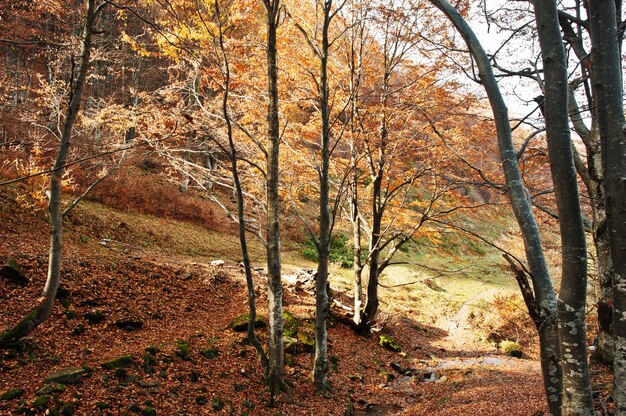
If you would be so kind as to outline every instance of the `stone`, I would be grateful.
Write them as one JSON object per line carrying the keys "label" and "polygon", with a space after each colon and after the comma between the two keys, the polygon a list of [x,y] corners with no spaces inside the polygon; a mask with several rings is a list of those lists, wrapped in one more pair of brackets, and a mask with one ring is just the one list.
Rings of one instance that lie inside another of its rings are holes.
{"label": "stone", "polygon": [[44,395],[38,397],[33,401],[32,406],[38,410],[42,410],[48,407],[49,404],[52,398],[52,396],[48,395]]}
{"label": "stone", "polygon": [[[247,331],[248,322],[249,318],[249,314],[245,313],[234,318],[231,322],[230,326],[233,331],[238,332],[243,332]],[[267,326],[267,321],[265,317],[261,315],[257,315],[255,322],[255,328],[262,328]]]}
{"label": "stone", "polygon": [[57,383],[65,385],[75,384],[87,373],[85,369],[81,368],[73,367],[68,367],[54,372],[47,377],[44,381],[45,384]]}
{"label": "stone", "polygon": [[25,392],[23,389],[14,389],[6,392],[0,395],[0,401],[8,401],[13,400],[22,396]]}
{"label": "stone", "polygon": [[225,262],[224,260],[215,260],[210,262],[211,266],[216,267],[220,267],[224,266]]}
{"label": "stone", "polygon": [[127,368],[133,364],[133,358],[129,355],[124,355],[101,364],[101,367],[107,370],[114,370],[120,368]]}
{"label": "stone", "polygon": [[224,401],[220,398],[216,397],[212,399],[212,405],[213,409],[217,411],[221,411],[224,407]]}
{"label": "stone", "polygon": [[148,407],[149,408],[144,408],[141,412],[142,416],[156,416],[157,414],[156,410],[154,408]]}
{"label": "stone", "polygon": [[287,336],[283,336],[283,343],[284,351],[291,354],[296,354],[297,350],[298,340],[295,338]]}
{"label": "stone", "polygon": [[100,323],[104,320],[105,317],[103,312],[97,310],[93,310],[84,314],[85,319],[92,325]]}
{"label": "stone", "polygon": [[132,331],[141,329],[143,326],[143,321],[140,320],[135,318],[123,318],[125,319],[120,319],[116,321],[115,321],[114,325],[121,329],[127,330],[128,331]]}
{"label": "stone", "polygon": [[74,404],[68,403],[66,404],[65,404],[61,407],[60,412],[62,416],[73,416],[76,411],[76,407]]}
{"label": "stone", "polygon": [[27,278],[14,258],[10,257],[6,260],[6,264],[0,269],[0,276],[16,284],[22,286],[27,286],[30,282],[28,278]]}
{"label": "stone", "polygon": [[216,359],[219,354],[219,352],[217,348],[213,347],[211,348],[209,348],[200,350],[200,354],[209,359]]}
{"label": "stone", "polygon": [[66,389],[65,385],[58,383],[51,383],[43,386],[43,387],[36,391],[35,395],[48,395],[54,393],[61,393],[65,391]]}

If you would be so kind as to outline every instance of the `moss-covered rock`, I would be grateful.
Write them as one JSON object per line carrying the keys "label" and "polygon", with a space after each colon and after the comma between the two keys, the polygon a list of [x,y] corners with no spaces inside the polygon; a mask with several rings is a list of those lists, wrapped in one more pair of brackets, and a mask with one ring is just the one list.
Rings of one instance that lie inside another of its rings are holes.
{"label": "moss-covered rock", "polygon": [[146,408],[144,408],[141,412],[142,416],[156,416],[157,414],[156,410],[154,408],[150,407]]}
{"label": "moss-covered rock", "polygon": [[180,339],[179,338],[176,342],[176,350],[177,348],[176,355],[186,360],[190,359],[189,358],[189,354],[190,346],[188,342],[184,340]]}
{"label": "moss-covered rock", "polygon": [[69,367],[54,372],[47,377],[43,382],[47,384],[53,383],[57,383],[65,385],[75,384],[88,372],[83,368]]}
{"label": "moss-covered rock", "polygon": [[65,385],[58,383],[51,383],[43,386],[43,387],[36,391],[35,395],[49,395],[55,393],[61,393],[65,391],[66,389]]}
{"label": "moss-covered rock", "polygon": [[75,414],[76,410],[76,405],[72,403],[67,403],[63,405],[62,405],[60,409],[60,414],[63,416],[72,416]]}
{"label": "moss-covered rock", "polygon": [[130,367],[133,363],[133,358],[129,355],[126,355],[110,360],[101,364],[101,368],[108,370],[114,370],[120,368],[125,368]]}
{"label": "moss-covered rock", "polygon": [[[243,332],[247,331],[247,327],[249,319],[249,315],[247,312],[236,317],[231,321],[230,326],[233,331],[238,332]],[[267,319],[261,315],[257,315],[255,322],[255,328],[261,328],[267,326]]]}
{"label": "moss-covered rock", "polygon": [[114,325],[119,328],[122,329],[129,331],[133,331],[141,329],[143,326],[143,321],[139,319],[135,318],[123,318],[125,319],[120,319],[115,321]]}
{"label": "moss-covered rock", "polygon": [[103,312],[97,310],[93,310],[88,312],[84,313],[84,318],[92,325],[100,323],[104,320],[105,316]]}
{"label": "moss-covered rock", "polygon": [[315,331],[314,324],[310,323],[301,325],[296,334],[296,337],[300,344],[303,351],[307,353],[314,353],[315,349]]}
{"label": "moss-covered rock", "polygon": [[287,336],[283,336],[283,347],[285,352],[293,355],[297,354],[298,339],[296,338],[291,337]]}
{"label": "moss-covered rock", "polygon": [[49,395],[38,396],[33,402],[31,406],[38,410],[43,410],[47,408],[53,396]]}
{"label": "moss-covered rock", "polygon": [[217,411],[221,411],[224,407],[224,403],[223,399],[219,398],[220,397],[216,397],[212,399],[212,405],[213,409]]}
{"label": "moss-covered rock", "polygon": [[284,335],[291,337],[295,337],[301,325],[301,321],[294,316],[294,315],[287,311],[282,311],[283,321]]}
{"label": "moss-covered rock", "polygon": [[379,338],[379,345],[388,350],[395,352],[400,352],[401,348],[399,344],[391,337],[387,335],[381,335]]}
{"label": "moss-covered rock", "polygon": [[8,401],[16,399],[22,396],[25,392],[23,389],[13,389],[6,392],[0,395],[0,401]]}
{"label": "moss-covered rock", "polygon": [[29,283],[29,279],[25,275],[21,269],[21,268],[15,259],[11,257],[9,257],[6,262],[6,263],[0,270],[0,276],[16,284],[21,286],[25,286]]}
{"label": "moss-covered rock", "polygon": [[149,346],[145,348],[145,352],[150,355],[154,356],[159,352],[159,348],[154,346]]}
{"label": "moss-covered rock", "polygon": [[209,359],[216,359],[219,354],[219,353],[218,349],[214,347],[210,347],[210,348],[200,350],[200,354]]}

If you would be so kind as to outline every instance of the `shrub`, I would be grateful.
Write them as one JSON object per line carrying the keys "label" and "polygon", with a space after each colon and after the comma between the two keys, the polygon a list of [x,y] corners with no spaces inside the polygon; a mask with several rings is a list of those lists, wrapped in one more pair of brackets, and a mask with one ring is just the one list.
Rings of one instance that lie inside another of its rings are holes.
{"label": "shrub", "polygon": [[[331,262],[339,264],[343,268],[350,268],[354,265],[353,258],[353,252],[351,247],[347,246],[347,236],[337,233],[332,235],[330,243],[330,249],[329,258]],[[317,249],[311,238],[309,236],[302,245],[301,255],[309,260],[317,262],[319,259]]]}

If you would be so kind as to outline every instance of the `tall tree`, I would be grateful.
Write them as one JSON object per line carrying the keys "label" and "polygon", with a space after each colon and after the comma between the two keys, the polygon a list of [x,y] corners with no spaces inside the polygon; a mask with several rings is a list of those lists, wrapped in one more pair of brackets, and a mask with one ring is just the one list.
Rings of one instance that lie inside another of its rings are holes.
{"label": "tall tree", "polygon": [[533,286],[531,297],[526,298],[529,311],[539,332],[541,357],[544,386],[551,415],[561,415],[562,374],[560,368],[560,354],[558,333],[556,319],[557,301],[546,263],[538,227],[520,175],[516,151],[513,146],[507,108],[494,75],[490,60],[473,31],[456,8],[446,0],[431,0],[431,2],[445,14],[463,38],[478,67],[479,78],[488,96],[495,121],[501,162],[506,181],[509,200],[521,231]]}
{"label": "tall tree", "polygon": [[239,238],[246,279],[248,294],[248,301],[249,315],[247,331],[248,340],[255,348],[267,376],[269,363],[262,346],[254,331],[257,318],[256,303],[256,298],[252,273],[252,268],[248,248],[244,200],[245,195],[240,180],[238,161],[238,155],[234,140],[233,127],[229,109],[229,99],[231,80],[231,72],[229,60],[224,41],[223,19],[220,7],[219,0],[215,0],[214,5],[217,24],[217,35],[214,39],[218,45],[218,49],[221,55],[221,63],[220,68],[223,80],[222,112],[226,126],[229,152],[231,163],[231,173],[234,184],[237,201],[237,218]]}
{"label": "tall tree", "polygon": [[536,0],[534,6],[543,64],[545,84],[545,101],[544,108],[550,164],[555,192],[561,234],[562,256],[562,272],[561,285],[558,298],[558,319],[561,354],[561,369],[563,378],[562,414],[567,415],[589,416],[595,414],[591,393],[587,355],[585,317],[586,313],[587,263],[585,235],[579,198],[577,178],[572,155],[569,125],[567,63],[558,21],[558,13],[555,0]]}
{"label": "tall tree", "polygon": [[617,2],[602,0],[590,0],[589,5],[589,17],[592,45],[592,57],[594,69],[593,83],[596,94],[596,111],[600,134],[607,220],[610,253],[614,268],[613,301],[613,321],[615,356],[614,361],[614,374],[615,386],[614,397],[616,415],[626,415],[626,226],[626,149],[625,124],[623,104],[623,81],[621,69],[621,49],[618,34],[617,22],[620,17],[617,12]]}
{"label": "tall tree", "polygon": [[268,288],[270,335],[268,356],[269,364],[266,380],[271,392],[273,402],[275,395],[285,388],[284,381],[283,320],[282,314],[283,306],[283,291],[281,278],[280,235],[279,164],[279,151],[280,139],[278,104],[278,88],[277,45],[277,30],[281,15],[281,5],[280,0],[263,0],[267,15],[267,46],[268,110],[267,116],[268,134],[267,177],[266,181],[267,197],[267,244]]}
{"label": "tall tree", "polygon": [[332,105],[330,96],[329,61],[331,57],[331,47],[337,39],[331,32],[331,25],[347,1],[343,0],[338,4],[334,4],[334,0],[316,0],[316,10],[320,9],[319,14],[314,16],[315,22],[312,30],[307,30],[301,22],[295,21],[295,25],[301,33],[319,65],[318,75],[313,75],[313,82],[317,89],[315,100],[320,113],[321,123],[318,161],[315,166],[319,182],[319,233],[317,237],[313,236],[318,254],[318,261],[316,283],[315,359],[313,373],[314,384],[318,390],[327,389],[327,374],[328,370],[327,355],[328,344],[327,333],[327,322],[329,309],[328,284],[330,245],[333,222],[330,206],[330,174],[331,154],[340,137],[333,137],[332,126],[336,120],[331,120]]}
{"label": "tall tree", "polygon": [[50,247],[48,265],[48,275],[40,303],[24,318],[13,328],[9,329],[0,336],[0,345],[10,345],[26,335],[51,316],[61,278],[62,256],[62,231],[63,223],[62,182],[73,133],[73,126],[80,110],[83,91],[88,73],[92,44],[95,23],[99,14],[108,3],[105,1],[96,6],[94,0],[87,0],[86,5],[86,13],[82,32],[80,58],[76,79],[72,78],[69,90],[68,104],[62,128],[55,161],[50,178],[49,195]]}

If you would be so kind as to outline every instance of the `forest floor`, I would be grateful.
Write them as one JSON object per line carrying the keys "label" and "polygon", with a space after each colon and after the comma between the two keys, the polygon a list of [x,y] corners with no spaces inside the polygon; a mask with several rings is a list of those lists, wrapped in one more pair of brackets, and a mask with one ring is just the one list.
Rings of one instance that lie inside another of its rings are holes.
{"label": "forest floor", "polygon": [[[337,320],[329,323],[330,382],[333,388],[325,394],[316,393],[310,380],[313,357],[304,344],[297,344],[288,355],[285,369],[288,391],[278,397],[275,407],[268,407],[269,395],[262,382],[262,372],[253,348],[246,344],[245,333],[232,331],[229,324],[248,309],[243,271],[229,256],[237,250],[215,233],[201,238],[182,225],[176,230],[174,221],[164,221],[162,235],[137,228],[140,221],[122,222],[111,217],[111,212],[88,202],[67,220],[62,291],[52,317],[32,333],[19,351],[0,351],[0,394],[14,392],[15,398],[0,401],[0,414],[119,415],[123,414],[194,415],[213,414],[262,415],[541,415],[546,409],[538,360],[511,358],[477,342],[462,342],[463,331],[450,332],[395,313],[390,314],[380,332],[368,337],[359,336]],[[43,287],[46,277],[48,236],[45,211],[26,211],[15,203],[15,196],[6,192],[0,195],[0,259],[14,258],[31,282],[22,287],[0,278],[0,329],[14,324],[33,307]],[[315,301],[310,293],[286,282],[284,305],[304,335],[311,327]],[[43,383],[52,372],[73,367],[80,375],[65,386]],[[260,314],[268,315],[264,274],[258,269],[255,278]],[[207,253],[181,253],[167,248],[185,237]],[[401,346],[401,352],[392,352],[378,345],[381,334],[389,336]],[[116,361],[111,369],[101,364],[125,356],[131,357]],[[257,330],[262,341],[267,341],[267,328]],[[224,264],[211,264],[215,258],[226,258]]]}

